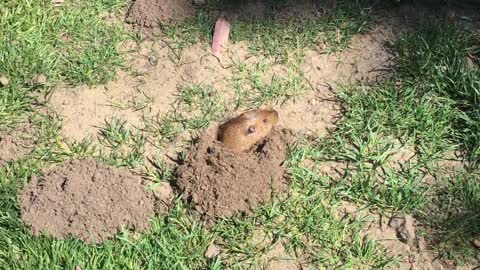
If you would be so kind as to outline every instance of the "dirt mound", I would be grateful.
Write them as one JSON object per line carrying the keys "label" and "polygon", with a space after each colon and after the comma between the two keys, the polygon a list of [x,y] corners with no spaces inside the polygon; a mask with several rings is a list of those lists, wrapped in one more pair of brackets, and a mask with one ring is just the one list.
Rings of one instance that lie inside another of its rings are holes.
{"label": "dirt mound", "polygon": [[25,147],[19,140],[12,136],[8,135],[1,135],[0,133],[0,166],[6,163],[16,159],[25,155],[33,148],[30,147]]}
{"label": "dirt mound", "polygon": [[0,131],[0,166],[1,166],[8,162],[21,158],[31,152],[37,142],[35,138],[36,132],[32,126],[28,125],[22,126],[16,127],[13,132],[8,133],[4,131]]}
{"label": "dirt mound", "polygon": [[187,18],[195,15],[195,9],[192,5],[191,1],[183,0],[136,0],[131,6],[127,14],[126,21],[137,25],[141,27],[150,28],[155,28],[164,25],[182,21]]}
{"label": "dirt mound", "polygon": [[38,235],[44,233],[62,239],[72,236],[77,237],[86,242],[92,242],[99,243],[115,235],[122,225],[129,228],[134,227],[141,232],[149,227],[149,217],[154,213],[154,196],[145,189],[140,177],[135,176],[127,170],[109,167],[91,159],[86,160],[73,160],[49,170],[41,178],[33,177],[32,181],[23,188],[19,195],[19,200],[21,204],[21,216],[23,221],[30,226],[33,234]]}
{"label": "dirt mound", "polygon": [[178,167],[178,187],[183,193],[184,202],[192,203],[198,212],[209,217],[227,217],[239,212],[249,213],[251,208],[268,201],[272,195],[272,191],[276,193],[284,191],[287,185],[284,175],[284,168],[282,164],[286,157],[287,146],[291,136],[290,132],[284,129],[275,128],[270,135],[258,143],[248,151],[239,153],[234,153],[224,148],[216,139],[217,126],[213,126],[204,133],[197,144],[191,150],[184,165]]}

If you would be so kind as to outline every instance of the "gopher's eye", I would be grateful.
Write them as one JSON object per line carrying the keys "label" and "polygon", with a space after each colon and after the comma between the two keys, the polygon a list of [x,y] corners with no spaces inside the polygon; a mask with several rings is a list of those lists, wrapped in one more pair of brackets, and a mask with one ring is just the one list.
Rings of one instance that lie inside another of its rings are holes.
{"label": "gopher's eye", "polygon": [[255,126],[250,126],[248,129],[248,133],[254,133],[256,130]]}
{"label": "gopher's eye", "polygon": [[268,119],[266,117],[264,120],[263,118],[263,123],[265,123],[265,125],[268,121]]}

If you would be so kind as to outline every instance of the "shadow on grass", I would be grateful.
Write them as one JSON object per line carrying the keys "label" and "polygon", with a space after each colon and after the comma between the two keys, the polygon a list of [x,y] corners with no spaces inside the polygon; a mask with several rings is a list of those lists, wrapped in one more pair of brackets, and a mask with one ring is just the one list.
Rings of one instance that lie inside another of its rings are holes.
{"label": "shadow on grass", "polygon": [[438,251],[440,255],[448,259],[453,259],[457,261],[479,260],[480,258],[477,250],[480,237],[480,172],[478,170],[470,172],[463,171],[445,185],[433,202],[435,208],[432,214],[425,218],[433,230],[432,235],[431,244]]}

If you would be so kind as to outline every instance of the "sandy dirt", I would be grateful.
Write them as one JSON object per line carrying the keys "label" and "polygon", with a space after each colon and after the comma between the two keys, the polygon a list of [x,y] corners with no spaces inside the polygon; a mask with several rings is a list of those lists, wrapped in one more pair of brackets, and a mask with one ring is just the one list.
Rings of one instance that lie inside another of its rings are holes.
{"label": "sandy dirt", "polygon": [[[171,49],[169,41],[145,41],[138,46],[133,43],[125,44],[121,49],[127,52],[130,72],[120,71],[117,80],[106,85],[92,88],[84,87],[56,89],[50,97],[49,102],[50,108],[64,117],[63,135],[70,139],[80,140],[89,136],[97,137],[99,126],[113,117],[122,119],[136,127],[143,128],[146,120],[153,115],[169,111],[180,88],[194,84],[209,85],[227,97],[234,95],[232,82],[238,74],[232,63],[254,64],[262,60],[250,55],[248,42],[230,43],[222,63],[211,55],[209,43],[199,43],[184,49],[181,53]],[[349,49],[340,53],[324,54],[312,51],[306,53],[301,69],[309,85],[303,96],[275,108],[281,113],[280,124],[296,131],[312,131],[322,135],[326,134],[340,116],[340,107],[335,98],[338,84],[346,81],[363,80],[376,80],[389,74],[392,63],[392,57],[385,45],[395,37],[401,15],[387,20],[380,20],[371,31],[363,35],[354,36]],[[275,64],[271,71],[263,74],[265,82],[271,77],[273,71],[278,76],[287,76],[287,67]],[[295,5],[275,14],[279,16],[308,16],[296,10]],[[258,12],[261,8],[256,9],[251,6],[262,6],[263,1],[250,1],[243,6],[242,10],[249,14],[248,10]],[[154,2],[159,5],[164,5],[166,0],[136,1],[134,5],[144,6],[146,2]],[[312,10],[318,13],[318,7]]]}
{"label": "sandy dirt", "polygon": [[0,130],[0,166],[1,166],[8,162],[16,160],[23,157],[31,152],[35,146],[36,142],[35,136],[36,132],[34,128],[30,125],[26,124],[23,124],[8,132]]}
{"label": "sandy dirt", "polygon": [[123,226],[141,231],[148,229],[150,216],[154,213],[154,200],[153,196],[142,183],[141,178],[132,174],[128,170],[109,167],[99,162],[89,159],[85,160],[72,160],[46,171],[44,176],[34,176],[31,182],[24,187],[18,196],[21,203],[21,218],[31,229],[34,235],[46,234],[57,238],[64,239],[72,236],[87,242],[99,243],[114,236]]}
{"label": "sandy dirt", "polygon": [[[233,94],[233,87],[229,81],[235,76],[235,69],[228,65],[219,63],[217,59],[210,55],[209,44],[201,43],[184,50],[182,62],[176,63],[170,60],[171,52],[165,44],[142,44],[139,51],[131,55],[133,68],[140,72],[132,76],[125,72],[119,72],[119,79],[104,86],[90,88],[84,87],[57,89],[51,95],[49,101],[50,108],[58,112],[64,119],[63,133],[67,138],[79,140],[89,136],[97,136],[99,127],[106,121],[113,117],[125,120],[136,127],[144,128],[144,118],[169,111],[180,88],[195,84],[212,85],[215,90],[228,96]],[[340,116],[340,107],[335,99],[336,81],[353,77],[360,79],[376,77],[376,72],[370,72],[389,62],[389,54],[384,51],[378,52],[382,46],[360,46],[368,36],[355,39],[351,50],[341,54],[320,55],[313,52],[307,54],[303,69],[309,83],[314,89],[309,90],[300,98],[275,107],[281,114],[280,123],[295,131],[314,131],[324,135]],[[237,61],[254,62],[245,43],[230,44],[228,57]],[[355,63],[351,62],[346,63],[340,62],[339,57],[346,59],[357,59]],[[372,57],[377,51],[378,57]],[[365,50],[372,50],[367,54]]]}
{"label": "sandy dirt", "polygon": [[[118,79],[104,86],[92,87],[62,88],[54,90],[49,98],[49,108],[59,113],[64,120],[63,133],[65,137],[75,140],[81,140],[90,136],[96,137],[99,133],[99,128],[113,117],[124,120],[135,127],[144,128],[144,119],[169,111],[180,89],[195,84],[214,85],[224,91],[225,77],[229,76],[228,70],[223,69],[214,57],[208,57],[208,46],[201,44],[195,45],[187,50],[183,55],[182,63],[177,64],[170,60],[171,52],[166,45],[149,42],[142,45],[139,51],[130,55],[131,65],[135,71],[135,75],[121,70],[118,75]],[[129,49],[137,49],[134,44],[128,44]]]}

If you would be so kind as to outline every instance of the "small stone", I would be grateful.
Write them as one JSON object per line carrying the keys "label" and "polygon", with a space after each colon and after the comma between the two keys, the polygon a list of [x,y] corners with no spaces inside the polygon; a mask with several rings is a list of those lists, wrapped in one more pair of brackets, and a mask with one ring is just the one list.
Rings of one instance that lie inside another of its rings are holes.
{"label": "small stone", "polygon": [[82,270],[82,268],[81,267],[77,265],[75,269],[76,270]]}
{"label": "small stone", "polygon": [[476,248],[480,248],[480,239],[474,239],[472,242],[472,243]]}
{"label": "small stone", "polygon": [[210,258],[212,258],[216,256],[220,253],[221,249],[216,245],[212,243],[213,244],[210,244],[205,253],[205,257]]}
{"label": "small stone", "polygon": [[471,58],[467,56],[465,60],[466,60],[466,65],[469,70],[472,70],[476,68],[476,66],[472,59]]}
{"label": "small stone", "polygon": [[69,37],[71,36],[66,33],[62,32],[61,34],[60,32],[59,38],[66,42],[69,41],[70,41],[71,38]]}
{"label": "small stone", "polygon": [[173,188],[171,186],[168,182],[163,182],[153,189],[153,192],[156,198],[162,201],[169,201],[173,198],[174,194]]}
{"label": "small stone", "polygon": [[9,82],[8,78],[4,76],[0,76],[0,85],[2,86],[6,86],[10,83]]}
{"label": "small stone", "polygon": [[338,212],[344,215],[353,215],[355,217],[354,213],[358,210],[356,206],[352,204],[345,203],[345,204],[339,207]]}
{"label": "small stone", "polygon": [[32,79],[32,84],[35,85],[42,85],[46,83],[47,81],[47,77],[44,75],[35,75]]}
{"label": "small stone", "polygon": [[52,0],[51,2],[54,6],[58,6],[63,4],[64,2],[64,0]]}

